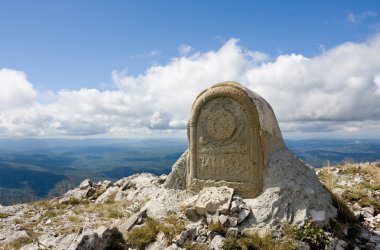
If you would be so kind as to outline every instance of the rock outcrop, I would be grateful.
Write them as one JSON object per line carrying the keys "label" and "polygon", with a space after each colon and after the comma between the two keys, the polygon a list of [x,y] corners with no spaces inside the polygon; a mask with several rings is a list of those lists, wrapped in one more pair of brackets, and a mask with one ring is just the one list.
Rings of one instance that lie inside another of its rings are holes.
{"label": "rock outcrop", "polygon": [[[227,213],[214,212],[204,215],[196,213],[196,202],[200,196],[181,190],[166,189],[163,183],[167,176],[156,176],[149,174],[138,174],[120,180],[114,183],[106,182],[108,187],[104,190],[104,185],[89,185],[90,181],[86,180],[75,190],[80,193],[91,187],[98,198],[109,189],[117,191],[112,197],[103,203],[99,203],[93,196],[83,196],[79,199],[69,199],[62,203],[69,196],[78,197],[73,190],[58,198],[34,203],[9,206],[0,206],[0,249],[92,249],[105,249],[110,245],[125,248],[135,248],[129,234],[144,228],[150,220],[156,221],[155,230],[148,229],[154,232],[154,237],[148,238],[143,248],[150,249],[185,249],[191,246],[223,249],[224,244],[230,245],[244,239],[240,243],[249,240],[245,235],[260,229],[267,223],[277,225],[271,236],[273,242],[280,242],[287,238],[281,220],[288,221],[285,208],[276,208],[276,197],[271,197],[269,192],[265,194],[265,198],[244,199],[236,195],[232,196]],[[340,197],[346,202],[357,221],[350,224],[335,221],[339,225],[332,229],[328,224],[322,232],[328,240],[327,249],[376,249],[380,247],[380,220],[378,182],[380,175],[380,165],[372,164],[354,164],[321,168],[316,171],[320,179],[329,187],[338,187],[343,190]],[[320,217],[325,217],[324,213],[314,209],[307,221],[315,220],[318,226]],[[259,200],[267,202],[273,209],[266,211],[257,211]],[[310,244],[297,240],[292,243],[298,246],[306,246]],[[363,191],[369,196],[363,196],[358,200],[352,199]],[[272,215],[268,215],[277,212],[278,222],[271,222]],[[267,214],[266,219],[264,215],[260,225],[257,214]],[[278,155],[279,159],[295,156],[290,155]],[[301,229],[307,228],[302,225],[294,227]],[[281,177],[280,172],[277,178]]]}

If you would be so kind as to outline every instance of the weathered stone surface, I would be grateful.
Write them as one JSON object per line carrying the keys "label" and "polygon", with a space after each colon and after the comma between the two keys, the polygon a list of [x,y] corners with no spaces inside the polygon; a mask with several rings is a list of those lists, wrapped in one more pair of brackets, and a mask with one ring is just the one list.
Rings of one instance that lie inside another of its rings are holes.
{"label": "weathered stone surface", "polygon": [[182,190],[186,189],[186,167],[188,155],[188,150],[186,150],[177,161],[173,166],[170,174],[167,178],[164,184],[164,187],[173,189],[177,189]]}
{"label": "weathered stone surface", "polygon": [[184,242],[185,244],[186,239],[192,239],[196,232],[196,228],[194,227],[192,227],[184,231],[179,235],[175,241],[175,243],[179,246],[183,246]]}
{"label": "weathered stone surface", "polygon": [[186,199],[193,196],[193,195],[189,193],[185,190],[163,189],[157,189],[157,195],[150,200],[146,205],[147,209],[147,215],[152,218],[161,219],[165,217],[169,214],[177,214],[183,211],[179,205]]}
{"label": "weathered stone surface", "polygon": [[112,186],[114,187],[110,187],[107,189],[96,199],[95,204],[101,204],[109,201],[113,199],[118,191],[120,190],[120,188],[116,186]]}
{"label": "weathered stone surface", "polygon": [[6,236],[4,234],[2,237],[4,242],[9,242],[7,243],[23,238],[28,238],[30,237],[26,231],[24,230],[16,230],[18,231],[14,231],[10,234]]}
{"label": "weathered stone surface", "polygon": [[238,223],[238,218],[234,217],[228,217],[228,221],[230,226],[233,227],[235,227]]}
{"label": "weathered stone surface", "polygon": [[243,209],[239,212],[238,217],[238,223],[241,223],[242,222],[250,215],[251,211],[252,210],[244,209]]}
{"label": "weathered stone surface", "polygon": [[206,186],[228,186],[234,188],[236,193],[244,197],[256,197],[262,188],[264,165],[271,153],[284,147],[282,136],[272,109],[266,101],[241,85],[232,81],[214,85],[201,93],[194,102],[188,128],[189,142],[189,159],[187,173],[187,190],[197,192]]}
{"label": "weathered stone surface", "polygon": [[325,211],[325,224],[331,218],[335,217],[337,212],[336,208],[332,205],[330,194],[325,190],[317,178],[314,170],[310,167],[306,165],[288,150],[281,150],[273,155],[266,168],[264,176],[264,181],[263,192],[257,197],[253,199],[244,199],[247,205],[251,208],[253,215],[249,217],[247,224],[251,226],[253,224],[262,227],[272,226],[282,222],[286,222],[296,224],[301,223],[311,217],[310,210],[318,211],[322,210]]}
{"label": "weathered stone surface", "polygon": [[211,250],[222,250],[224,245],[225,238],[224,237],[220,235],[217,235],[211,240],[209,248]]}
{"label": "weathered stone surface", "polygon": [[80,183],[79,188],[80,189],[82,190],[87,189],[93,186],[93,182],[89,179],[86,179]]}
{"label": "weathered stone surface", "polygon": [[94,234],[88,235],[83,236],[83,237],[79,243],[76,248],[76,250],[80,250],[101,249],[108,249],[121,250],[126,249],[126,243],[124,239],[122,234],[114,227],[115,228],[105,230],[102,235],[99,236],[96,232]]}
{"label": "weathered stone surface", "polygon": [[364,218],[370,218],[374,217],[374,207],[370,206],[371,207],[366,207],[362,208],[362,214]]}
{"label": "weathered stone surface", "polygon": [[223,225],[227,222],[228,218],[227,216],[222,214],[222,215],[219,216],[219,220],[218,218],[220,224]]}
{"label": "weathered stone surface", "polygon": [[315,211],[317,210],[310,210],[311,221],[316,222],[325,221],[326,217],[325,219],[325,211],[323,210]]}
{"label": "weathered stone surface", "polygon": [[142,210],[132,215],[126,220],[121,224],[118,226],[116,227],[123,233],[124,233],[128,231],[136,224],[138,220],[146,216],[147,209],[142,209]]}
{"label": "weathered stone surface", "polygon": [[223,214],[227,214],[228,212],[232,197],[234,190],[225,186],[220,187],[207,187],[201,190],[195,205],[195,208],[198,214],[203,215],[207,213],[213,214],[218,211]]}

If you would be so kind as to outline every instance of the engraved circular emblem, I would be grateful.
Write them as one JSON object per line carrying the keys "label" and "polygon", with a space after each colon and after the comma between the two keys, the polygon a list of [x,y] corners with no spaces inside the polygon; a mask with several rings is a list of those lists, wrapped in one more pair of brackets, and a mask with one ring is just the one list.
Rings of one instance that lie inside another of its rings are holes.
{"label": "engraved circular emblem", "polygon": [[234,133],[236,129],[235,119],[234,118],[232,114],[227,111],[223,109],[220,109],[212,113],[210,113],[210,117],[208,119],[206,127],[207,131],[207,132],[212,138],[216,140],[223,141],[229,139]]}

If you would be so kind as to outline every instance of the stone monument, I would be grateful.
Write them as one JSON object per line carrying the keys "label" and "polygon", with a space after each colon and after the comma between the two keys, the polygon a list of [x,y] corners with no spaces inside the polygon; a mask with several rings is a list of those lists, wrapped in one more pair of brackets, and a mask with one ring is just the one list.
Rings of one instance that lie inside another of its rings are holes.
{"label": "stone monument", "polygon": [[[235,194],[243,198],[250,209],[251,213],[248,220],[244,225],[248,227],[264,228],[274,226],[281,222],[300,223],[308,219],[326,222],[336,216],[337,210],[333,205],[330,195],[323,187],[319,181],[313,168],[307,165],[299,159],[285,146],[277,120],[271,107],[262,97],[236,82],[224,82],[212,86],[199,94],[193,104],[188,125],[188,131],[189,147],[173,166],[170,174],[165,182],[164,187],[171,190],[183,191],[187,194],[197,195],[199,199],[205,203],[198,206],[219,204],[225,200],[201,198],[215,189],[219,192],[218,188],[231,190],[229,197]],[[173,195],[166,197],[172,203]],[[156,205],[165,201],[158,201],[152,207]],[[212,210],[206,207],[208,212]]]}
{"label": "stone monument", "polygon": [[[235,193],[243,197],[255,197],[262,190],[264,165],[270,153],[284,146],[278,124],[270,105],[261,97],[236,82],[224,82],[213,86],[199,94],[193,105],[188,127],[189,145],[189,162],[187,172],[187,189],[196,193],[206,186],[228,186],[234,188]],[[276,146],[271,145],[272,140],[277,142]]]}

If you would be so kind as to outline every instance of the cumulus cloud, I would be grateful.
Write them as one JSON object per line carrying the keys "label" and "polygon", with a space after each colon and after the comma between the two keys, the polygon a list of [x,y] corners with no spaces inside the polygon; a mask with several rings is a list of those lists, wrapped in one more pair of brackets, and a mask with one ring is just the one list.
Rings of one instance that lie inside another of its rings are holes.
{"label": "cumulus cloud", "polygon": [[185,131],[193,100],[200,91],[214,83],[231,80],[240,82],[262,96],[272,105],[285,135],[322,133],[329,134],[343,133],[348,136],[362,135],[370,132],[374,134],[380,132],[380,43],[380,36],[375,36],[362,43],[345,43],[331,49],[323,51],[320,55],[308,58],[300,54],[284,54],[272,59],[269,55],[240,46],[237,39],[231,38],[218,50],[201,53],[184,48],[181,56],[174,58],[165,65],[156,65],[149,68],[141,75],[131,75],[126,72],[112,72],[112,78],[115,86],[114,90],[102,91],[95,89],[63,90],[56,93],[49,93],[49,101],[43,102],[43,93],[37,93],[23,72],[6,69],[0,70],[0,136],[67,136],[106,135],[130,136],[135,134],[166,133],[173,133]]}
{"label": "cumulus cloud", "polygon": [[26,76],[23,72],[6,69],[0,69],[0,110],[2,110],[13,107],[20,107],[28,105],[34,102],[36,98],[37,94],[32,85],[26,78]]}

